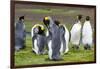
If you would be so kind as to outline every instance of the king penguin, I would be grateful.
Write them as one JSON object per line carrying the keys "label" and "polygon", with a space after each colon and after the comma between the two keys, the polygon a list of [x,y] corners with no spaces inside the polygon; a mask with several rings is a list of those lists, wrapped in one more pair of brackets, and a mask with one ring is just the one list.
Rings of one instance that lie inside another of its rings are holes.
{"label": "king penguin", "polygon": [[69,41],[69,32],[65,25],[63,24],[59,24],[61,23],[57,20],[55,20],[56,25],[58,25],[60,29],[60,34],[61,46],[60,51],[61,55],[68,53],[69,49],[68,45]]}
{"label": "king penguin", "polygon": [[33,26],[31,31],[32,39],[32,44],[33,44],[32,48],[33,52],[34,52],[38,55],[47,53],[46,52],[45,49],[46,43],[46,39],[44,26],[39,24],[37,24]]}
{"label": "king penguin", "polygon": [[43,20],[44,23],[48,29],[48,38],[47,36],[48,42],[48,46],[49,52],[48,50],[49,59],[52,60],[56,61],[61,59],[60,49],[61,47],[60,35],[60,31],[58,26],[55,24],[53,19],[49,16],[47,18],[46,16]]}
{"label": "king penguin", "polygon": [[86,50],[89,49],[91,49],[92,43],[92,29],[90,21],[90,17],[88,16],[86,16],[85,22],[84,22],[82,30],[82,42],[84,46],[85,51]]}
{"label": "king penguin", "polygon": [[82,29],[81,23],[82,15],[78,15],[77,17],[77,21],[76,22],[73,26],[70,32],[71,34],[71,39],[70,40],[73,46],[71,47],[74,48],[79,49],[80,40],[81,36],[81,27]]}
{"label": "king penguin", "polygon": [[24,16],[19,17],[19,20],[18,21],[15,25],[15,50],[18,51],[21,49],[25,48],[25,40],[26,36],[25,27],[24,20]]}

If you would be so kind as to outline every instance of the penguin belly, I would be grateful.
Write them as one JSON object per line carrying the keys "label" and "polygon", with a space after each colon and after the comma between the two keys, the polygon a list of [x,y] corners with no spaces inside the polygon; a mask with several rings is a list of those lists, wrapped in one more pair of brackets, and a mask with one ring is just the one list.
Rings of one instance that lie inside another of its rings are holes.
{"label": "penguin belly", "polygon": [[65,29],[64,28],[60,28],[60,34],[61,46],[60,51],[61,55],[63,55],[66,49],[66,43],[64,35],[65,37]]}
{"label": "penguin belly", "polygon": [[37,44],[37,40],[36,38],[33,42],[34,46],[35,47],[31,49],[38,55],[39,53],[39,49]]}
{"label": "penguin belly", "polygon": [[66,49],[64,53],[68,53],[69,49],[69,45],[68,47],[69,41],[69,32],[67,28],[65,28],[65,37]]}
{"label": "penguin belly", "polygon": [[50,31],[48,30],[47,29],[46,34],[47,41],[48,51],[49,59],[52,60],[52,40],[51,36],[52,38]]}
{"label": "penguin belly", "polygon": [[45,50],[46,42],[46,37],[41,35],[37,35],[36,39],[33,40],[34,47],[32,48],[34,52],[38,55],[43,54],[45,54]]}
{"label": "penguin belly", "polygon": [[49,42],[48,40],[48,44],[49,52],[48,50],[49,59],[52,60],[52,47],[51,43],[52,45],[51,41],[52,43],[51,39]]}
{"label": "penguin belly", "polygon": [[45,54],[45,50],[46,42],[46,37],[42,35],[38,35],[37,39],[37,43],[39,51],[38,50],[39,54]]}
{"label": "penguin belly", "polygon": [[32,43],[32,50],[34,53],[38,55],[39,53],[38,54],[39,49],[37,43],[37,35],[36,31],[37,33],[37,28],[33,26],[31,30]]}
{"label": "penguin belly", "polygon": [[86,45],[87,44],[91,46],[92,44],[92,29],[90,23],[91,22],[85,22],[83,26],[82,35],[82,41],[83,45]]}
{"label": "penguin belly", "polygon": [[79,24],[75,24],[72,29],[71,32],[71,43],[75,45],[79,45],[80,39],[81,27],[81,25]]}
{"label": "penguin belly", "polygon": [[60,51],[62,55],[65,53],[67,53],[69,49],[68,47],[69,39],[69,34],[68,30],[64,25],[61,29],[60,27],[60,33],[61,45]]}
{"label": "penguin belly", "polygon": [[61,40],[61,44],[60,51],[61,55],[63,55],[66,49],[66,42],[64,37],[62,37]]}

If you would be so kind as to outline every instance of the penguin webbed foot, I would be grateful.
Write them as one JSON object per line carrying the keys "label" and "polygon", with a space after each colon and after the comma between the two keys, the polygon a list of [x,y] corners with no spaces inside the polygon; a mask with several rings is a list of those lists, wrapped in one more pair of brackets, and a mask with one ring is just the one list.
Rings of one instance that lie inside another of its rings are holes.
{"label": "penguin webbed foot", "polygon": [[70,53],[66,52],[68,53],[64,53],[64,55],[68,55]]}
{"label": "penguin webbed foot", "polygon": [[44,60],[49,61],[60,61],[65,60],[61,58],[59,59],[51,59],[47,58]]}
{"label": "penguin webbed foot", "polygon": [[79,46],[78,45],[74,45],[73,47],[72,45],[72,49],[74,49],[78,50],[79,48]]}
{"label": "penguin webbed foot", "polygon": [[51,61],[59,61],[64,60],[60,57],[58,58],[52,58]]}
{"label": "penguin webbed foot", "polygon": [[86,50],[91,50],[91,47],[89,45],[85,45],[84,48]]}
{"label": "penguin webbed foot", "polygon": [[76,46],[77,51],[79,48],[79,46]]}
{"label": "penguin webbed foot", "polygon": [[15,51],[17,51],[17,52],[21,50],[22,49],[24,48],[21,46],[15,46]]}
{"label": "penguin webbed foot", "polygon": [[24,46],[19,49],[25,49],[26,47],[26,45],[22,45]]}
{"label": "penguin webbed foot", "polygon": [[62,61],[64,59],[59,58],[61,59],[52,59],[52,61]]}

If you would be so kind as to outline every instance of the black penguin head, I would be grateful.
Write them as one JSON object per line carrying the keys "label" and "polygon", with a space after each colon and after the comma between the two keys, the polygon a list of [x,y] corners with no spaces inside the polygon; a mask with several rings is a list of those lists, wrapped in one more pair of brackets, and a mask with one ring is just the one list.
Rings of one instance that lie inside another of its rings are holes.
{"label": "black penguin head", "polygon": [[61,30],[62,28],[64,32],[65,30],[65,29],[63,24],[60,24],[59,26]]}
{"label": "black penguin head", "polygon": [[20,20],[24,19],[24,16],[20,16],[22,17],[19,17],[19,21]]}
{"label": "black penguin head", "polygon": [[90,19],[90,17],[88,16],[86,16],[86,21],[89,21]]}
{"label": "black penguin head", "polygon": [[49,17],[44,17],[43,22],[46,26],[47,28],[50,23]]}
{"label": "black penguin head", "polygon": [[60,23],[58,20],[55,20],[54,22],[58,27]]}
{"label": "black penguin head", "polygon": [[44,29],[40,26],[38,26],[38,34],[44,34]]}
{"label": "black penguin head", "polygon": [[20,16],[22,17],[19,17],[19,20],[23,22],[24,20],[24,16]]}
{"label": "black penguin head", "polygon": [[77,19],[80,20],[82,19],[82,15],[77,15]]}

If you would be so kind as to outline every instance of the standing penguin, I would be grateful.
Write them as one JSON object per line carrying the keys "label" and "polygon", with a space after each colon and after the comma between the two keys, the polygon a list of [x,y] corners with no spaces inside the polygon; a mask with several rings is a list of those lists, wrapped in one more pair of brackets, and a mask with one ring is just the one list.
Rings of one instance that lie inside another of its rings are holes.
{"label": "standing penguin", "polygon": [[60,29],[60,34],[61,46],[60,51],[61,55],[66,54],[69,50],[68,44],[69,42],[69,32],[65,25],[64,24],[60,24],[60,22],[56,20],[55,21],[56,25],[58,25]]}
{"label": "standing penguin", "polygon": [[19,19],[17,23],[15,25],[15,50],[17,50],[17,51],[23,48],[25,48],[25,40],[26,36],[25,27],[24,20],[24,16],[20,16],[22,17],[19,17]]}
{"label": "standing penguin", "polygon": [[54,22],[51,17],[45,17],[43,20],[44,23],[47,27],[49,32],[48,33],[48,38],[47,36],[48,40],[48,46],[49,50],[48,55],[49,53],[49,59],[52,60],[57,61],[55,60],[60,60],[61,58],[60,50],[61,46],[60,36],[60,32],[59,28]]}
{"label": "standing penguin", "polygon": [[90,22],[90,17],[88,16],[87,15],[83,26],[82,33],[82,42],[84,46],[84,49],[88,50],[86,49],[91,49],[92,43],[92,28]]}
{"label": "standing penguin", "polygon": [[73,26],[71,30],[71,39],[70,40],[73,45],[73,48],[79,49],[80,40],[81,34],[81,21],[82,15],[78,15],[77,17],[77,21]]}
{"label": "standing penguin", "polygon": [[45,30],[43,26],[44,25],[37,24],[33,26],[31,32],[32,38],[32,42],[33,44],[32,49],[37,55],[44,54],[45,54],[45,49],[44,51],[46,44],[46,39],[45,34]]}

